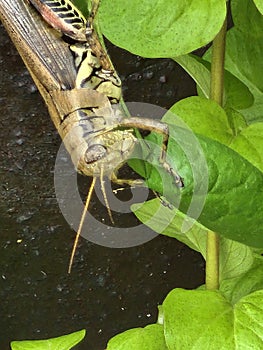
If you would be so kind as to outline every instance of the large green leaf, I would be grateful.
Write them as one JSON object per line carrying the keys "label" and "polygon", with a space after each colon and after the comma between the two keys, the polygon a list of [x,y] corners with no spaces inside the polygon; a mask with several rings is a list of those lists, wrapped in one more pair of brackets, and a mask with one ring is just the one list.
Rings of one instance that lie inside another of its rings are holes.
{"label": "large green leaf", "polygon": [[15,341],[11,342],[11,349],[14,350],[68,350],[70,349],[81,341],[85,336],[86,332],[85,330],[82,330],[66,335],[55,338],[48,339],[44,340],[35,340]]}
{"label": "large green leaf", "polygon": [[119,334],[114,337],[109,341],[107,346],[107,350],[164,350],[168,350],[166,346],[163,331],[163,325],[154,324],[153,325],[149,325],[144,328],[139,328],[131,329]]}
{"label": "large green leaf", "polygon": [[233,307],[219,292],[202,290],[188,291],[180,289],[175,289],[168,294],[163,304],[165,340],[169,350],[186,349],[212,349],[216,350],[223,349],[227,350],[246,349],[260,350],[263,346],[263,291],[258,291],[247,296],[241,299]]}
{"label": "large green leaf", "polygon": [[[204,226],[226,237],[252,246],[263,247],[262,221],[263,199],[263,175],[259,170],[239,154],[220,142],[216,141],[209,137],[204,136],[198,134],[194,135],[192,131],[177,125],[175,115],[170,113],[164,118],[166,122],[175,124],[170,129],[170,141],[168,147],[168,153],[170,161],[184,179],[185,187],[181,192],[173,183],[172,179],[163,169],[158,162],[158,151],[149,144],[148,148],[149,156],[147,160],[153,164],[148,173],[148,182],[149,187],[164,195],[168,200],[186,214],[196,219]],[[149,139],[153,141],[157,139],[155,135],[150,135]],[[222,136],[219,127],[218,140]],[[209,136],[209,127],[206,132]],[[204,127],[200,124],[200,130]]]}
{"label": "large green leaf", "polygon": [[100,21],[103,32],[107,38],[115,44],[133,53],[146,57],[174,57],[188,53],[207,44],[213,39],[220,29],[226,16],[225,0],[179,0],[175,1],[159,0],[103,0],[100,9]]}

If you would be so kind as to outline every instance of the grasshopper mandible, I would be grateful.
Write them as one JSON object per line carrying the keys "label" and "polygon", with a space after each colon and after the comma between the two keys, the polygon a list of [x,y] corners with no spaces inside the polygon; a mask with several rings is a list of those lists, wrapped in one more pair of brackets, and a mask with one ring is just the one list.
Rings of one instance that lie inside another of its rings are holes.
{"label": "grasshopper mandible", "polygon": [[[107,175],[113,182],[124,183],[130,181],[117,178],[116,172],[132,153],[137,140],[134,134],[134,128],[154,131],[163,135],[162,151],[159,160],[167,172],[173,176],[175,184],[179,187],[183,187],[183,180],[166,160],[166,150],[169,134],[167,125],[151,119],[135,117],[127,117],[119,102],[122,97],[121,82],[93,26],[93,21],[99,5],[99,0],[93,0],[93,8],[87,20],[75,6],[68,0],[0,0],[0,18],[21,56],[47,105],[49,113],[67,149],[78,172],[93,177],[93,189],[96,178],[100,178],[103,191],[103,177]],[[82,217],[78,234],[82,228]],[[106,196],[104,196],[107,208],[108,206]],[[87,199],[85,210],[89,206]],[[76,247],[77,238],[73,251]]]}

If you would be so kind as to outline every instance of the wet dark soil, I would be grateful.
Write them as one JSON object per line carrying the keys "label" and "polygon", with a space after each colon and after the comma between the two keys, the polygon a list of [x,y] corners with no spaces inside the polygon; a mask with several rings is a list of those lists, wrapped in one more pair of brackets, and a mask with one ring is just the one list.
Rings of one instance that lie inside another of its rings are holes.
{"label": "wet dark soil", "polygon": [[[132,327],[144,326],[156,321],[157,305],[161,303],[168,292],[174,287],[194,288],[204,282],[203,259],[181,243],[167,237],[159,236],[147,243],[136,247],[124,249],[112,249],[96,245],[82,238],[78,248],[72,274],[67,275],[67,267],[75,233],[69,226],[61,214],[56,200],[53,181],[54,164],[60,141],[46,110],[45,106],[20,58],[4,30],[0,27],[0,189],[0,245],[1,249],[0,262],[0,346],[2,350],[9,349],[10,340],[39,339],[54,337],[84,328],[88,331],[86,338],[76,349],[87,349],[100,350],[105,348],[108,339],[117,333]],[[110,47],[111,55],[124,83],[124,94],[127,101],[149,102],[167,108],[180,99],[195,93],[194,86],[189,77],[171,60],[153,60],[140,58],[116,48]],[[86,179],[79,179],[84,183],[84,188]]]}

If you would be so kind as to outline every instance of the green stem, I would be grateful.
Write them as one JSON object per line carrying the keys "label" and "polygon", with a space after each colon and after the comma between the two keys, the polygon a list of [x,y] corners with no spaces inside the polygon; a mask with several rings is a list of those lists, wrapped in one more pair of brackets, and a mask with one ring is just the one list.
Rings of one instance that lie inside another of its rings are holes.
{"label": "green stem", "polygon": [[215,38],[213,42],[212,49],[211,73],[210,94],[210,99],[216,101],[221,107],[223,104],[224,80],[224,70],[225,48],[225,44],[227,25],[225,21],[220,31]]}
{"label": "green stem", "polygon": [[[225,21],[220,31],[215,38],[213,42],[212,51],[211,74],[210,99],[216,101],[221,107],[223,103],[224,83],[224,68],[225,48],[225,44],[227,25]],[[207,235],[206,258],[206,288],[210,290],[219,289],[219,236],[214,232],[208,231]]]}
{"label": "green stem", "polygon": [[216,233],[212,231],[208,231],[207,234],[207,242],[206,247],[207,251],[206,258],[206,289],[213,290],[218,289],[219,287],[219,237]]}

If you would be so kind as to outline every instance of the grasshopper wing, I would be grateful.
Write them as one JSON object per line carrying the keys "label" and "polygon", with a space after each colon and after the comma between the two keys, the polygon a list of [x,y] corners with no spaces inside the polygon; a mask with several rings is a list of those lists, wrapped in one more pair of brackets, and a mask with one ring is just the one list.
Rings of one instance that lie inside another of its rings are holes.
{"label": "grasshopper wing", "polygon": [[46,23],[33,7],[27,0],[0,0],[0,18],[15,45],[38,86],[38,88],[40,83],[47,91],[62,90],[69,90],[74,87],[76,78],[76,72],[72,56],[69,50],[69,45],[61,39],[60,34]]}

